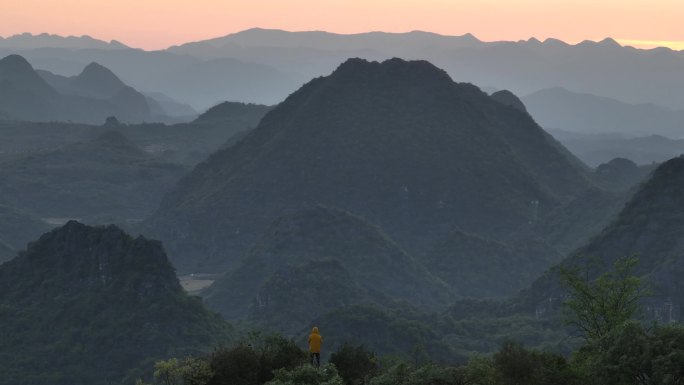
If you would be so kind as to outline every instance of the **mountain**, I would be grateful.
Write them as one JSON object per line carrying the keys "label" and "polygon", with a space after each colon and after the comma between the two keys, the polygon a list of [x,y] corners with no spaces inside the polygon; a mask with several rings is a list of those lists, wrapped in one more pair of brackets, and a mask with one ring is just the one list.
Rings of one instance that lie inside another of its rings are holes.
{"label": "mountain", "polygon": [[150,371],[155,360],[205,352],[231,338],[233,330],[220,317],[206,310],[199,299],[184,293],[159,242],[142,238],[132,238],[114,226],[90,227],[73,221],[44,235],[14,259],[0,266],[0,372],[0,384],[94,384],[131,383],[137,378]]}
{"label": "mountain", "polygon": [[312,80],[267,114],[258,125],[236,145],[220,150],[195,168],[164,200],[158,211],[148,222],[151,233],[163,239],[175,264],[215,269],[232,267],[273,220],[287,211],[318,203],[351,211],[380,226],[412,254],[419,255],[447,235],[452,228],[496,238],[528,223],[531,212],[531,202],[537,201],[541,215],[589,187],[588,171],[525,113],[495,101],[473,85],[454,82],[446,73],[427,62],[395,59],[380,63],[351,58],[329,76]]}
{"label": "mountain", "polygon": [[[449,288],[387,237],[382,230],[359,217],[342,210],[318,206],[286,215],[275,220],[263,236],[250,250],[235,269],[217,281],[204,294],[207,305],[223,314],[228,319],[240,319],[249,314],[251,308],[259,314],[254,322],[265,321],[291,331],[292,320],[283,316],[277,309],[288,308],[287,313],[300,313],[297,318],[306,323],[340,306],[385,298],[405,301],[421,308],[435,309],[446,306],[450,299]],[[333,293],[341,294],[335,300],[325,301]],[[306,281],[312,286],[303,286]]]}
{"label": "mountain", "polygon": [[588,242],[613,221],[633,194],[633,190],[619,191],[611,191],[600,188],[593,188],[584,192],[569,202],[557,208],[534,224],[531,228],[525,230],[531,232],[533,238],[539,237],[554,248],[562,255],[567,255]]}
{"label": "mountain", "polygon": [[0,194],[8,204],[42,218],[79,218],[97,222],[125,221],[132,219],[142,219],[154,210],[164,193],[174,185],[186,171],[184,167],[158,160],[137,147],[118,131],[108,131],[91,141],[71,144],[56,149],[39,152],[0,163]]}
{"label": "mountain", "polygon": [[91,142],[101,135],[113,129],[121,133],[137,147],[161,162],[180,164],[189,168],[206,159],[209,155],[223,146],[230,140],[235,140],[236,133],[242,135],[255,127],[268,109],[267,106],[236,103],[230,108],[220,111],[211,119],[177,124],[120,124],[114,127],[108,127],[100,122],[96,125],[81,124],[66,122],[34,122],[0,121],[0,135],[4,138],[0,143],[0,160],[11,160],[38,153],[42,154],[50,150],[56,150],[72,144]]}
{"label": "mountain", "polygon": [[[76,74],[89,62],[97,62],[113,70],[128,84],[142,91],[159,91],[181,102],[190,104],[198,111],[224,100],[272,104],[282,101],[297,87],[312,78],[328,74],[350,56],[379,61],[394,57],[430,61],[447,71],[453,78],[496,89],[507,89],[518,95],[526,95],[546,88],[561,87],[579,92],[600,95],[632,104],[652,103],[676,110],[684,109],[684,82],[680,75],[684,69],[681,52],[661,48],[645,50],[617,44],[612,38],[597,42],[586,41],[576,44],[568,44],[557,39],[484,42],[471,35],[450,36],[418,31],[403,33],[374,32],[348,35],[320,32],[292,32],[277,30],[252,29],[217,38],[184,44],[161,51],[148,51],[129,49],[1,48],[0,55],[19,54],[27,58],[38,68],[61,74]],[[233,84],[223,79],[234,79]]]}
{"label": "mountain", "polygon": [[284,333],[293,334],[300,332],[303,326],[307,326],[318,318],[344,307],[361,304],[388,303],[389,299],[385,298],[379,293],[370,292],[358,283],[340,261],[333,259],[315,260],[296,266],[282,267],[265,281],[251,301],[248,314],[245,318],[247,324],[274,329]]}
{"label": "mountain", "polygon": [[56,114],[58,93],[42,79],[25,59],[17,55],[10,55],[0,60],[0,109],[13,118],[22,118],[33,116],[39,120],[47,119],[52,114]]}
{"label": "mountain", "polygon": [[429,270],[449,284],[460,297],[481,298],[500,298],[514,295],[528,286],[550,266],[562,259],[556,250],[540,241],[529,241],[506,244],[456,230],[445,240],[439,244],[425,256],[425,265]]}
{"label": "mountain", "polygon": [[34,35],[29,33],[24,33],[7,37],[7,38],[0,37],[0,48],[10,48],[22,50],[40,48],[58,48],[73,49],[99,49],[114,50],[127,49],[127,46],[115,40],[108,42],[96,39],[86,35],[82,36],[62,36],[44,33],[38,35]]}
{"label": "mountain", "polygon": [[254,104],[246,104],[235,102],[230,102],[226,101],[210,108],[198,116],[194,121],[196,123],[220,123],[233,120],[237,117],[252,121],[257,122],[269,111],[274,107]]}
{"label": "mountain", "polygon": [[645,166],[639,166],[631,160],[624,158],[616,158],[605,163],[601,164],[595,169],[594,178],[597,184],[607,190],[618,191],[626,191],[630,189],[648,178],[650,174],[656,167],[655,165]]}
{"label": "mountain", "polygon": [[15,119],[34,121],[66,120],[93,123],[103,123],[106,117],[114,115],[125,122],[140,121],[152,118],[150,107],[146,97],[124,83],[109,70],[95,63],[88,65],[79,76],[68,78],[43,71],[37,72],[22,56],[10,55],[0,61],[0,109]]}
{"label": "mountain", "polygon": [[585,134],[554,130],[548,131],[574,154],[592,167],[608,162],[612,159],[619,158],[626,158],[640,165],[646,165],[663,162],[674,157],[684,154],[684,139],[675,140],[658,135],[653,135],[638,137],[630,137],[618,134]]}
{"label": "mountain", "polygon": [[[678,157],[665,162],[654,171],[652,177],[641,186],[620,212],[616,219],[585,245],[579,248],[563,261],[564,265],[584,264],[586,258],[598,260],[593,262],[591,274],[597,274],[608,267],[619,258],[626,256],[637,256],[639,260],[636,273],[643,276],[651,291],[650,306],[646,313],[658,311],[668,302],[673,309],[676,316],[684,306],[683,289],[680,278],[684,272],[683,258],[684,252],[684,216],[682,209],[684,202],[684,158]],[[557,298],[559,294],[557,274],[553,272],[537,280],[527,292],[526,301],[530,306],[550,298]]]}
{"label": "mountain", "polygon": [[555,87],[541,90],[524,97],[523,100],[529,111],[538,123],[544,127],[572,132],[599,134],[618,133],[631,136],[638,136],[661,135],[678,139],[684,137],[684,110],[673,110],[653,104],[635,104],[625,103],[614,99],[583,93],[572,92],[560,87]]}
{"label": "mountain", "polygon": [[167,52],[186,54],[205,59],[228,58],[267,65],[285,72],[299,74],[304,79],[327,74],[347,57],[359,57],[371,60],[383,60],[396,57],[427,60],[446,70],[452,77],[477,84],[510,90],[519,95],[526,95],[541,89],[558,86],[596,95],[601,95],[634,104],[653,103],[675,109],[684,108],[684,93],[676,90],[684,89],[680,74],[684,68],[680,52],[662,48],[646,50],[618,44],[612,39],[568,44],[557,39],[483,42],[471,35],[448,36],[418,31],[398,34],[378,32],[346,35],[323,32],[291,32],[279,30],[251,29],[222,37],[169,48]]}

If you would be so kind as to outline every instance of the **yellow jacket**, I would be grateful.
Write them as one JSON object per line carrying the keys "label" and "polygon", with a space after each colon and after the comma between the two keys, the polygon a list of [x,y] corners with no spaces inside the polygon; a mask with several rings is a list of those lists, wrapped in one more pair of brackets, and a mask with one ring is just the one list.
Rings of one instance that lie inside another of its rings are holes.
{"label": "yellow jacket", "polygon": [[322,336],[319,333],[319,331],[317,327],[313,327],[312,331],[308,339],[309,347],[309,351],[312,353],[320,353],[323,340]]}

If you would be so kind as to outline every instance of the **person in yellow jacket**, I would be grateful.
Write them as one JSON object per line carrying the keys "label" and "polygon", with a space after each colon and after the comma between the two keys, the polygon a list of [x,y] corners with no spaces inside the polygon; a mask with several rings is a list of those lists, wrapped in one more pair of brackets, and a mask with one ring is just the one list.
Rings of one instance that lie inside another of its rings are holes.
{"label": "person in yellow jacket", "polygon": [[308,338],[309,350],[310,351],[312,364],[320,368],[320,355],[323,339],[321,335],[320,336],[318,327],[313,327],[312,331]]}

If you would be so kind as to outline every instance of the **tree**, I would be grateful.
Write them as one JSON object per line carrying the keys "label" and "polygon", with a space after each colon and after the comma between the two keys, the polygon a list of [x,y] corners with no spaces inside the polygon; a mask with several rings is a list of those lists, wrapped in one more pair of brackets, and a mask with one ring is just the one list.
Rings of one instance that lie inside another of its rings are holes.
{"label": "tree", "polygon": [[633,275],[634,268],[638,262],[638,258],[626,257],[618,260],[613,264],[613,269],[602,274],[598,278],[591,280],[587,269],[561,268],[561,281],[569,290],[569,297],[565,303],[569,324],[577,327],[587,341],[594,341],[599,340],[617,327],[634,317],[639,307],[639,300],[644,294],[640,279]]}
{"label": "tree", "polygon": [[181,361],[175,358],[164,361],[158,361],[155,365],[154,377],[157,383],[165,385],[203,385],[207,384],[213,375],[210,365],[206,360],[190,357],[188,357]]}
{"label": "tree", "polygon": [[354,346],[345,344],[331,355],[330,362],[335,365],[340,375],[344,380],[346,385],[350,385],[367,384],[370,377],[374,374],[377,369],[377,361],[375,355],[371,352],[366,350],[363,345],[358,346]]}

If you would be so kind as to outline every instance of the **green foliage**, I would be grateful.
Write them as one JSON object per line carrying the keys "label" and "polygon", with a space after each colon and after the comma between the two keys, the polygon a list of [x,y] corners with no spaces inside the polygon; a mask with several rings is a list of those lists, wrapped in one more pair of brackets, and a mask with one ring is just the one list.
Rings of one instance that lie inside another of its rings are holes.
{"label": "green foliage", "polygon": [[154,375],[156,382],[162,385],[206,385],[212,376],[211,368],[208,362],[204,360],[191,357],[188,357],[183,360],[179,360],[175,358],[170,359],[166,361],[158,361],[155,365]]}
{"label": "green foliage", "polygon": [[684,383],[684,328],[679,325],[657,326],[651,331],[645,330],[640,323],[629,321],[613,329],[599,340],[593,341],[582,348],[573,357],[573,364],[584,376],[585,383],[600,385],[680,385]]}
{"label": "green foliage", "polygon": [[329,361],[336,367],[341,377],[344,379],[345,385],[356,385],[367,384],[370,377],[374,374],[378,367],[375,354],[365,349],[363,345],[354,346],[349,344],[343,344],[336,352],[332,354]]}
{"label": "green foliage", "polygon": [[319,368],[309,365],[305,365],[292,369],[281,369],[276,371],[274,379],[266,383],[268,385],[343,385],[344,383],[342,379],[338,374],[334,366],[335,365],[328,364]]}
{"label": "green foliage", "polygon": [[561,271],[562,280],[569,290],[569,297],[564,305],[569,309],[568,316],[568,322],[579,330],[587,341],[594,341],[600,339],[633,317],[639,309],[639,300],[643,294],[640,279],[632,274],[638,261],[635,257],[624,257],[613,264],[614,270],[605,272],[595,279],[591,280],[587,270],[583,274],[580,270],[565,268]]}
{"label": "green foliage", "polygon": [[209,384],[215,384],[260,385],[272,379],[275,371],[282,369],[291,370],[307,362],[307,354],[291,340],[278,336],[269,336],[264,338],[257,336],[250,341],[243,341],[230,348],[219,348],[208,357],[213,374]]}
{"label": "green foliage", "polygon": [[505,385],[535,385],[556,384],[560,385],[577,383],[573,373],[563,357],[555,354],[530,350],[525,349],[522,345],[512,342],[507,342],[502,347],[493,357],[493,362],[498,378],[498,384]]}

